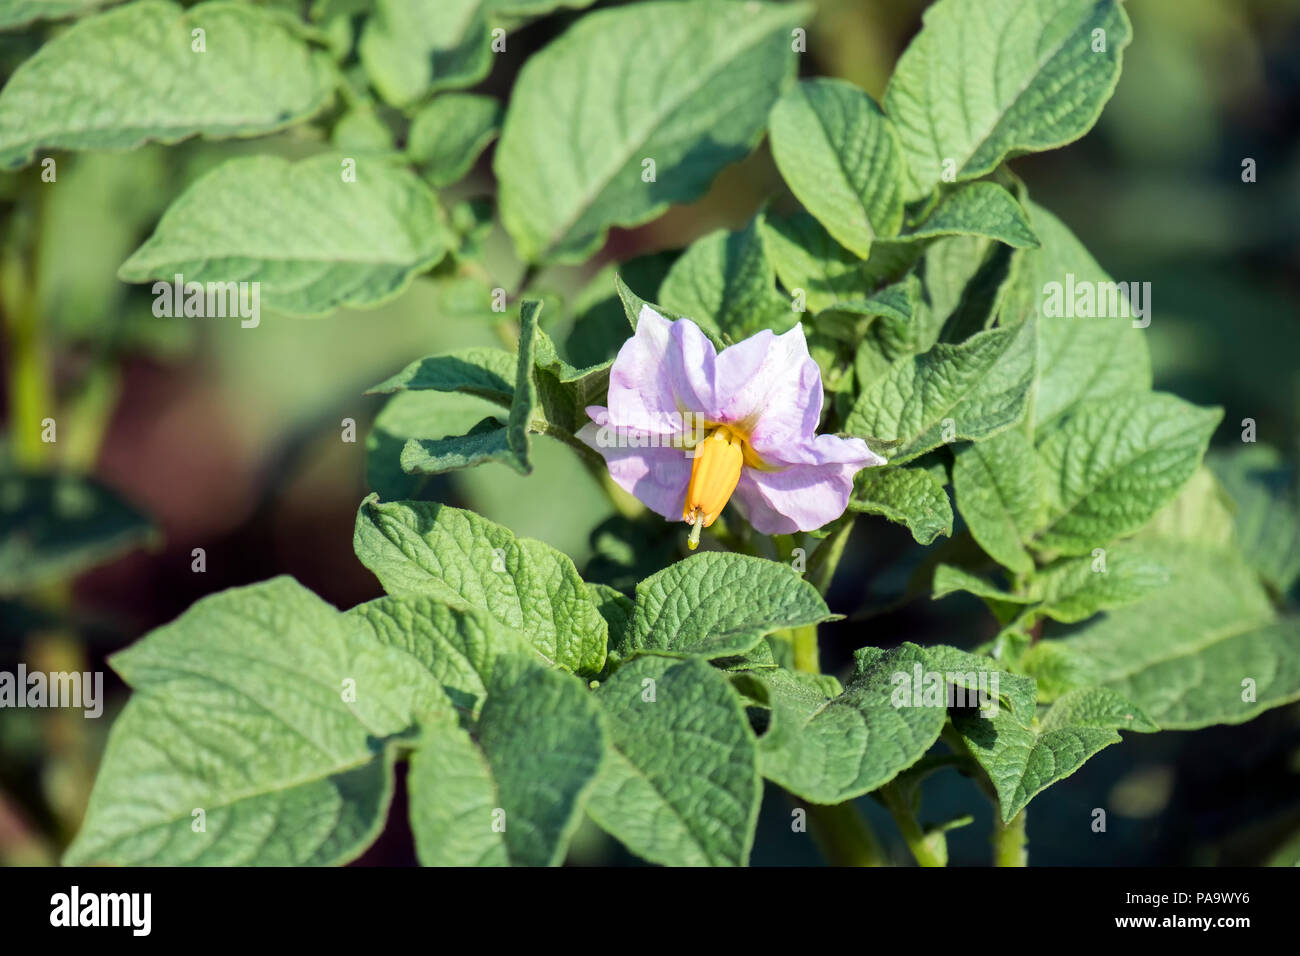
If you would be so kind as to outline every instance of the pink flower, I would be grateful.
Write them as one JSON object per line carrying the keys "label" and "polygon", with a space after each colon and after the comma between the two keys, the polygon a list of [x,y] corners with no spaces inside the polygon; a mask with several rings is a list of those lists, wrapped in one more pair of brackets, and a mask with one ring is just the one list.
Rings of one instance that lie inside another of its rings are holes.
{"label": "pink flower", "polygon": [[809,354],[800,324],[779,336],[765,330],[718,353],[697,325],[685,317],[672,323],[646,305],[641,311],[633,337],[623,345],[610,370],[608,407],[591,406],[585,409],[592,420],[578,436],[603,456],[614,481],[659,515],[692,524],[691,547],[695,547],[701,527],[709,527],[732,497],[756,530],[768,534],[814,530],[840,516],[846,508],[855,475],[862,468],[886,463],[860,439],[815,434],[822,412],[823,392],[819,368]]}

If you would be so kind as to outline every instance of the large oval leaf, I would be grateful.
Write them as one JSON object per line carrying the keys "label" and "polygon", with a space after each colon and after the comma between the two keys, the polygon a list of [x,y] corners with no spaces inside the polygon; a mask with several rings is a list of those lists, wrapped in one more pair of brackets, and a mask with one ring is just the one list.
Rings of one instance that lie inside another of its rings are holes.
{"label": "large oval leaf", "polygon": [[581,261],[600,245],[608,226],[644,223],[670,205],[699,198],[721,167],[744,156],[756,142],[772,103],[795,70],[790,31],[806,16],[807,7],[726,0],[692,0],[683,3],[649,2],[588,14],[556,41],[528,61],[517,80],[495,159],[502,219],[523,257],[530,261]]}

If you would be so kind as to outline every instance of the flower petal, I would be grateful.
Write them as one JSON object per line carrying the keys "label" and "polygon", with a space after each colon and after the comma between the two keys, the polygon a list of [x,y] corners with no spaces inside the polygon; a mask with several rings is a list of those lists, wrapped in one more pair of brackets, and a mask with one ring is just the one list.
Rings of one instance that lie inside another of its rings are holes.
{"label": "flower petal", "polygon": [[814,530],[839,517],[845,511],[853,486],[853,476],[864,467],[885,464],[884,460],[869,450],[861,439],[842,439],[832,435],[822,435],[806,445],[790,446],[787,457],[803,459],[779,471],[763,471],[751,468],[745,469],[735,492],[735,497],[751,524],[761,533],[772,534]]}
{"label": "flower petal", "polygon": [[796,440],[811,440],[821,417],[823,394],[819,367],[809,354],[802,326],[797,324],[779,336],[766,329],[726,349],[718,355],[716,365],[716,392],[719,398],[718,421],[725,424],[737,423],[744,426],[756,451],[762,454],[762,446],[773,446]]}
{"label": "flower petal", "polygon": [[632,447],[625,443],[631,434],[625,430],[618,431],[618,441],[612,445],[608,440],[609,434],[600,436],[601,427],[591,422],[578,431],[577,437],[604,457],[611,477],[614,481],[653,511],[670,520],[680,521],[692,469],[692,460],[683,449],[654,443],[652,436],[635,436],[647,440],[647,447]]}
{"label": "flower petal", "polygon": [[643,306],[634,335],[623,345],[611,368],[608,395],[608,415],[615,425],[654,433],[679,432],[692,426],[682,424],[684,415],[707,414],[713,410],[716,351],[712,344],[695,323],[688,319],[671,322],[647,306]]}

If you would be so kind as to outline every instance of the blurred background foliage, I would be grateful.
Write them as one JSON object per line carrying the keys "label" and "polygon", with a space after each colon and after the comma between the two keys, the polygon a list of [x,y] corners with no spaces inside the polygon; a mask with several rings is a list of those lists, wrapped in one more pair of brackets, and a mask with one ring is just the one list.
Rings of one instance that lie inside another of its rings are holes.
{"label": "blurred background foliage", "polygon": [[[241,329],[235,320],[153,317],[148,287],[119,283],[115,272],[186,184],[228,157],[261,151],[303,156],[324,147],[342,105],[322,123],[263,139],[60,156],[57,185],[42,185],[31,173],[0,175],[0,244],[25,243],[39,221],[34,272],[39,344],[60,416],[59,464],[92,474],[149,517],[156,528],[149,544],[70,582],[0,593],[0,669],[104,670],[109,703],[101,720],[84,720],[78,711],[8,710],[0,713],[0,864],[52,864],[78,825],[103,739],[126,692],[103,658],[211,592],[287,573],[341,608],[380,595],[378,584],[352,555],[355,506],[373,485],[393,492],[411,477],[385,471],[379,454],[367,472],[367,448],[426,431],[431,438],[467,428],[485,414],[474,398],[442,395],[435,419],[414,392],[387,406],[364,391],[417,357],[474,344],[497,344],[496,315],[429,275],[384,308],[305,320],[265,313],[258,329]],[[1115,279],[1152,282],[1151,345],[1158,387],[1227,411],[1215,446],[1239,445],[1241,419],[1254,418],[1260,439],[1296,460],[1300,379],[1300,0],[1134,0],[1127,5],[1135,31],[1118,90],[1092,134],[1070,147],[1011,162],[1034,198],[1065,220]],[[1036,799],[1028,830],[1035,864],[1291,864],[1300,858],[1300,707],[1291,705],[1236,727],[1130,736]],[[639,566],[653,570],[674,559],[676,546],[657,519],[632,526],[616,516],[594,477],[563,446],[538,438],[531,477],[492,464],[410,489],[478,512],[566,551],[589,576],[627,587]],[[901,600],[908,577],[925,554],[901,527],[862,517],[828,600],[847,620],[823,628],[823,665],[842,666],[859,645],[948,642],[968,647],[991,636],[996,624],[976,599],[958,594],[938,602]],[[716,227],[738,228],[783,188],[764,145],[723,173],[705,198],[637,230],[615,230],[602,254],[587,267],[547,269],[534,285],[550,292],[545,321],[577,361],[617,346],[595,336],[612,290],[610,264],[681,247]],[[850,78],[880,100],[899,53],[918,28],[925,0],[818,0],[801,72]],[[765,799],[754,864],[817,863],[808,835],[790,832],[788,802],[774,790]],[[481,89],[505,99],[521,63],[578,15],[562,12],[514,31]],[[922,819],[948,819],[979,800],[969,781],[950,773],[932,779]],[[361,863],[413,864],[400,785],[387,832]],[[956,865],[986,862],[990,819],[987,812],[948,841]],[[588,823],[570,853],[576,864],[635,862]],[[484,239],[490,278],[513,289],[521,271],[499,226]],[[6,77],[57,25],[0,35],[0,77]],[[334,128],[335,141],[354,144],[394,126],[395,116],[365,108]],[[493,193],[489,150],[466,180],[441,192],[446,204]],[[15,431],[9,402],[0,464],[31,464]],[[900,861],[907,856],[886,812],[861,801]],[[669,258],[658,255],[635,264],[646,298]],[[0,367],[7,396],[16,392],[9,358]],[[1092,831],[1093,808],[1107,810],[1107,832]],[[340,440],[346,417],[357,421],[355,444]],[[1241,181],[1245,158],[1256,160],[1257,182]],[[195,547],[206,551],[206,572],[190,570]]]}

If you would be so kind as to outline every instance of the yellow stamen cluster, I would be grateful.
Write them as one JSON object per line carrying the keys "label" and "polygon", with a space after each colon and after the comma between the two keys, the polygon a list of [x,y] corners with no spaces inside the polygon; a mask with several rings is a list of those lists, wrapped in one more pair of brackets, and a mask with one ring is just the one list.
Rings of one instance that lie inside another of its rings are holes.
{"label": "yellow stamen cluster", "polygon": [[736,488],[745,459],[745,443],[740,434],[726,426],[718,426],[697,445],[683,511],[683,520],[693,526],[687,543],[693,551],[698,545],[701,528],[712,526]]}

